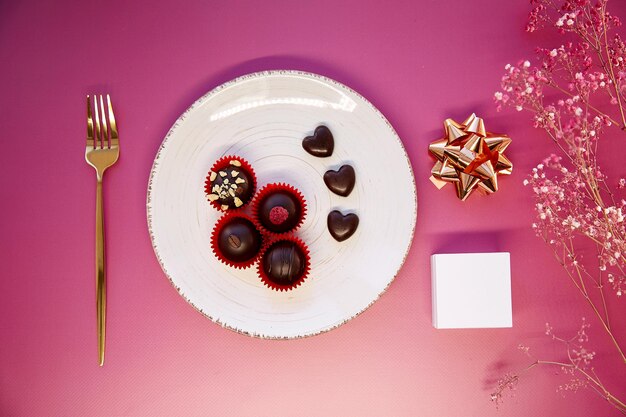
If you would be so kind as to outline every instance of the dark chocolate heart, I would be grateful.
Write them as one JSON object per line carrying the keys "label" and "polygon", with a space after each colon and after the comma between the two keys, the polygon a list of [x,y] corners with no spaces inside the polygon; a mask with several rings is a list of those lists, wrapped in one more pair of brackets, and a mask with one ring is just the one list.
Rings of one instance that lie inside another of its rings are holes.
{"label": "dark chocolate heart", "polygon": [[334,193],[345,197],[349,195],[353,189],[355,184],[355,172],[352,166],[348,165],[343,165],[338,171],[328,170],[323,177],[324,181],[328,188]]}
{"label": "dark chocolate heart", "polygon": [[333,238],[338,241],[341,242],[347,239],[353,235],[357,228],[359,223],[359,219],[357,215],[351,213],[344,216],[339,210],[335,210],[330,212],[327,218],[327,223],[328,229]]}
{"label": "dark chocolate heart", "polygon": [[312,155],[318,157],[328,157],[332,155],[334,148],[334,139],[330,130],[325,126],[321,125],[316,128],[313,135],[305,137],[302,143],[303,148]]}

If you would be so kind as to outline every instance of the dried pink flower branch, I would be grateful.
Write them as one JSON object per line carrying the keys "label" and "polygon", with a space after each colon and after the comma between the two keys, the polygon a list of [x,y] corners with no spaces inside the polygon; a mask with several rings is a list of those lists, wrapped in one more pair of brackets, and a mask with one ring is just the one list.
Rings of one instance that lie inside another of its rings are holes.
{"label": "dried pink flower branch", "polygon": [[626,404],[612,394],[605,386],[596,373],[592,363],[595,353],[586,346],[588,339],[587,330],[590,326],[583,317],[580,328],[573,337],[566,339],[557,336],[550,325],[546,322],[546,334],[555,341],[564,345],[567,358],[566,360],[553,361],[537,359],[532,356],[528,347],[520,345],[519,349],[533,360],[528,366],[515,373],[508,373],[498,380],[496,388],[491,394],[491,399],[498,407],[502,402],[507,394],[514,392],[522,375],[539,365],[544,366],[557,367],[564,374],[570,377],[568,381],[557,388],[557,392],[563,393],[570,392],[575,392],[582,388],[591,388],[606,401],[619,411],[626,414]]}
{"label": "dried pink flower branch", "polygon": [[[566,35],[567,42],[554,49],[536,48],[539,65],[533,66],[530,61],[521,61],[516,65],[507,65],[501,82],[502,90],[493,94],[498,110],[506,105],[533,113],[533,126],[544,130],[559,150],[542,161],[523,183],[533,190],[537,220],[533,227],[538,235],[548,243],[574,285],[591,308],[621,359],[626,365],[626,356],[612,329],[607,303],[618,302],[626,290],[626,200],[624,194],[626,178],[611,182],[601,169],[598,159],[598,146],[601,139],[620,141],[626,132],[626,45],[620,36],[612,31],[621,25],[620,20],[607,11],[607,1],[574,0],[557,2],[553,0],[530,0],[533,7],[525,30],[532,32],[542,27],[551,27]],[[625,405],[606,390],[593,371],[584,381],[598,391],[622,412],[626,412]],[[510,375],[501,380],[498,392],[517,383],[520,373]],[[541,364],[565,365],[560,362],[536,360],[527,370]],[[563,391],[574,391],[583,386],[574,382],[563,386]],[[582,252],[590,246],[596,250],[596,257],[584,257]],[[573,369],[580,373],[585,370],[570,361],[564,369]],[[580,351],[571,351],[568,344],[568,354],[583,355]],[[621,143],[615,143],[613,148],[622,150]],[[614,297],[608,298],[607,289],[612,290]],[[502,398],[496,395],[495,403]]]}

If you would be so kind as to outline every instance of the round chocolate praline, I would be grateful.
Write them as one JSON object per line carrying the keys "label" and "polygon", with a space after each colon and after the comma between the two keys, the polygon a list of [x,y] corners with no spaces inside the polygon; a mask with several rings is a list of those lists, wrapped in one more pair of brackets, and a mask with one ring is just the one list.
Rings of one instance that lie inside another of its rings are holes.
{"label": "round chocolate praline", "polygon": [[286,286],[290,286],[299,280],[305,272],[306,262],[306,257],[299,246],[295,243],[290,241],[279,241],[271,246],[264,254],[262,260],[262,267],[265,274],[271,281],[279,285]]}
{"label": "round chocolate praline", "polygon": [[255,257],[258,253],[261,247],[262,240],[261,235],[252,222],[246,219],[237,217],[225,225],[220,229],[217,241],[217,245],[222,255],[227,259],[233,262],[245,262]]}
{"label": "round chocolate praline", "polygon": [[246,170],[241,167],[239,161],[233,160],[229,165],[215,172],[211,172],[209,178],[210,182],[208,192],[208,197],[210,201],[215,201],[220,205],[223,210],[238,208],[247,203],[251,198],[253,194],[254,188],[252,177]]}
{"label": "round chocolate praline", "polygon": [[285,233],[297,226],[302,215],[302,208],[301,203],[295,195],[286,191],[276,191],[266,196],[258,203],[258,220],[264,228],[273,233]]}

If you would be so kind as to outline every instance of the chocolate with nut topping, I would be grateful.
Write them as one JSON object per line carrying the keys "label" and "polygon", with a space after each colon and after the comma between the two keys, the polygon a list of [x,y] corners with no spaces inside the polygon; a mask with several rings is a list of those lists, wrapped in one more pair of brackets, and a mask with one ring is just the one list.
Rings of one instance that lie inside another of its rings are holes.
{"label": "chocolate with nut topping", "polygon": [[210,172],[209,177],[210,182],[207,197],[211,202],[216,201],[220,206],[223,211],[240,207],[247,203],[251,198],[253,193],[253,180],[250,175],[241,167],[241,163],[237,160],[231,160],[229,165],[215,172]]}

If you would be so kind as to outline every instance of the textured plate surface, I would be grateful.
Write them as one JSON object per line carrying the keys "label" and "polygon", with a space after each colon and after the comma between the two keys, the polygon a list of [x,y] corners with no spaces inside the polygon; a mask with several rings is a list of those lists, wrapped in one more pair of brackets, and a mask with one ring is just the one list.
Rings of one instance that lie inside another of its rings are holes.
{"label": "textured plate surface", "polygon": [[[334,328],[353,318],[377,300],[393,280],[403,263],[411,243],[416,219],[417,201],[412,169],[400,139],[383,115],[368,101],[348,87],[322,76],[296,71],[270,71],[243,76],[218,87],[199,99],[176,121],[160,147],[151,172],[147,196],[148,225],[155,253],[166,275],[184,298],[214,322],[237,332],[264,338],[293,338],[314,335]],[[270,182],[287,182],[298,188],[307,199],[308,215],[298,234],[308,245],[311,252],[311,271],[308,279],[298,288],[289,292],[275,292],[263,286],[253,268],[241,271],[224,266],[210,252],[210,232],[220,215],[205,199],[203,185],[208,170],[215,160],[228,153],[245,157],[255,169],[260,187]],[[326,218],[332,209],[357,213],[360,218],[359,230],[349,239],[340,243],[333,240],[327,231]],[[321,124],[329,126],[335,138],[335,150],[330,158],[316,158],[303,151],[301,140]],[[356,170],[356,186],[348,198],[332,194],[321,179],[325,171],[350,163]]]}

